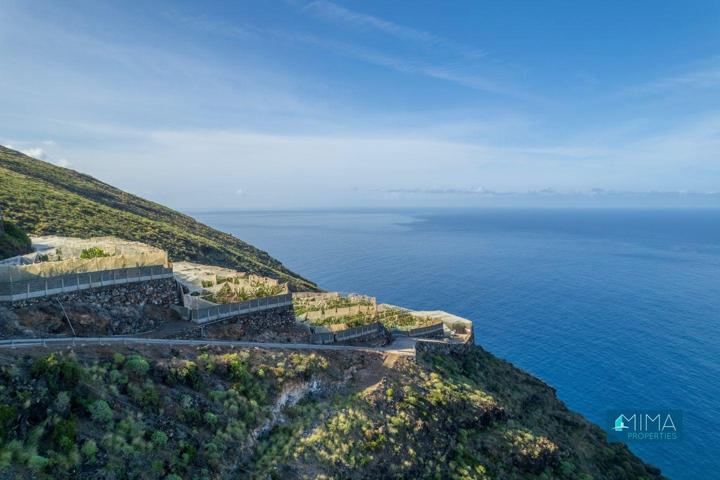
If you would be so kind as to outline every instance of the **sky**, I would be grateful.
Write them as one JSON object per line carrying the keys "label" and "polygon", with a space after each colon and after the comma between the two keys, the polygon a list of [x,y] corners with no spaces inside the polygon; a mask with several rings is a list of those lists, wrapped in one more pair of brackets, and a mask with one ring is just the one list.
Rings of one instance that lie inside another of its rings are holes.
{"label": "sky", "polygon": [[720,205],[720,2],[700,0],[689,2],[651,0],[587,2],[567,1],[355,1],[260,0],[199,2],[183,1],[50,1],[4,0],[0,13],[0,143],[35,157],[86,173],[137,194],[179,209],[529,205]]}

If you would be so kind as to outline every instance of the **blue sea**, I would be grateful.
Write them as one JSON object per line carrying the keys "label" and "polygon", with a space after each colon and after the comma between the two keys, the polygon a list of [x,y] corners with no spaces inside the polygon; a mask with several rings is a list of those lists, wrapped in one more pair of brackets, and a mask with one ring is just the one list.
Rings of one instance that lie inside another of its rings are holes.
{"label": "blue sea", "polygon": [[464,210],[365,210],[265,212],[193,212],[200,221],[233,234],[264,250],[325,289],[374,295],[381,301],[419,309],[442,309],[473,320],[477,344],[552,384],[569,407],[605,427],[607,410],[664,408],[683,411],[681,439],[675,442],[631,444],[632,451],[674,479],[720,479],[720,210],[614,210],[468,209]]}

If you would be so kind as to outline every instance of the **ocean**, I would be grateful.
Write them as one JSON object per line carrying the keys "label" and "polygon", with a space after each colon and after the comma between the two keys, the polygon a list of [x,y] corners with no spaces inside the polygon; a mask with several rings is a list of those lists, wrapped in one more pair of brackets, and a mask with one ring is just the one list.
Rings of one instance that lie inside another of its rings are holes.
{"label": "ocean", "polygon": [[633,443],[629,447],[644,460],[659,467],[672,479],[720,479],[720,212],[714,209],[670,210],[419,209],[415,210],[367,210],[255,212],[241,211],[192,212],[200,221],[236,236],[270,253],[285,265],[329,290],[370,294],[382,301],[418,309],[441,309],[473,320],[477,344],[548,382],[568,406],[605,428],[609,409],[665,409],[682,410],[683,420],[679,441]]}

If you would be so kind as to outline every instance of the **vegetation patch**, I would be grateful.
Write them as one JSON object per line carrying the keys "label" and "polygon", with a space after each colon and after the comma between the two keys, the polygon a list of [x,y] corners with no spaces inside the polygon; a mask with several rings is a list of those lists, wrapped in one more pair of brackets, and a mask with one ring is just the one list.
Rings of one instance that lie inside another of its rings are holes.
{"label": "vegetation patch", "polygon": [[31,242],[27,234],[13,223],[9,221],[0,220],[1,223],[2,221],[4,233],[0,233],[0,260],[29,253],[32,251]]}
{"label": "vegetation patch", "polygon": [[154,479],[181,478],[213,479],[230,478],[340,478],[595,479],[660,479],[659,472],[633,456],[624,445],[607,443],[602,430],[567,410],[546,384],[479,349],[464,356],[426,356],[419,363],[404,358],[387,367],[378,355],[340,352],[326,354],[253,350],[193,349],[169,352],[148,347],[142,351],[65,353],[4,359],[0,369],[0,477],[5,478],[131,478]]}
{"label": "vegetation patch", "polygon": [[407,361],[373,387],[355,395],[335,397],[321,405],[307,403],[299,404],[288,415],[289,421],[276,427],[264,438],[245,468],[260,477],[279,478],[429,478],[484,479],[647,479],[660,478],[657,470],[642,463],[622,445],[607,444],[601,430],[568,411],[555,397],[551,389],[528,375],[478,349],[465,357],[427,357],[422,367]]}
{"label": "vegetation patch", "polygon": [[258,298],[280,295],[286,292],[285,285],[273,285],[261,282],[253,282],[248,286],[238,287],[237,284],[230,279],[222,279],[225,281],[217,282],[223,286],[214,293],[202,295],[202,298],[214,303],[221,304],[236,303]]}
{"label": "vegetation patch", "polygon": [[92,247],[87,249],[83,249],[80,254],[80,259],[89,259],[109,257],[113,255],[105,252],[102,248],[96,247]]}
{"label": "vegetation patch", "polygon": [[252,353],[245,351],[230,353],[202,353],[186,358],[176,357],[154,359],[138,353],[106,355],[84,360],[71,353],[56,353],[33,359],[28,358],[0,367],[0,469],[2,477],[75,478],[166,478],[171,474],[184,478],[225,478],[235,469],[232,460],[248,441],[253,431],[271,419],[276,399],[287,385],[308,381],[328,370],[328,359],[314,354]]}

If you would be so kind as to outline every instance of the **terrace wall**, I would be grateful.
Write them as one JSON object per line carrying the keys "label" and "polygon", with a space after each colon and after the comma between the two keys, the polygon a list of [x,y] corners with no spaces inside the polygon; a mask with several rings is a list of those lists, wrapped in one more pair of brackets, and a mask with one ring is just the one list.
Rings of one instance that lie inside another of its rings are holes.
{"label": "terrace wall", "polygon": [[[190,306],[184,305],[176,310],[185,319],[200,324],[210,324],[219,321],[236,317],[241,317],[252,313],[280,308],[288,307],[292,308],[292,298],[291,294],[282,294],[282,295],[263,297],[236,303],[220,304],[211,304],[207,301],[207,306]],[[295,321],[294,310],[293,312],[293,322]],[[180,296],[183,300],[188,297]]]}
{"label": "terrace wall", "polygon": [[321,332],[312,334],[311,339],[311,343],[320,344],[345,343],[364,342],[376,339],[383,338],[389,339],[390,335],[386,328],[378,322],[372,324],[333,332]]}
{"label": "terrace wall", "polygon": [[104,306],[115,305],[169,305],[176,304],[180,301],[177,287],[173,278],[163,278],[162,279],[141,281],[117,285],[79,290],[74,292],[60,293],[50,296],[36,297],[8,302],[2,302],[12,309],[23,308],[55,300],[65,303],[90,303]]}
{"label": "terrace wall", "polygon": [[425,354],[438,354],[442,355],[455,354],[464,354],[470,352],[474,347],[474,343],[466,342],[449,342],[438,340],[433,340],[419,339],[415,344],[416,357]]}
{"label": "terrace wall", "polygon": [[373,314],[377,311],[375,305],[356,305],[348,307],[341,307],[324,310],[316,310],[307,312],[301,315],[306,319],[310,321],[328,318],[337,318],[339,317],[356,315],[362,313]]}
{"label": "terrace wall", "polygon": [[144,266],[133,268],[125,268],[69,274],[50,277],[35,277],[14,281],[0,281],[0,302],[12,302],[29,301],[35,298],[43,298],[54,295],[68,295],[78,292],[108,287],[114,287],[157,280],[173,278],[172,268],[161,266]]}
{"label": "terrace wall", "polygon": [[392,329],[393,335],[415,337],[436,338],[440,338],[444,336],[444,322],[437,322],[433,324],[421,327],[406,329],[402,329],[396,328]]}
{"label": "terrace wall", "polygon": [[229,317],[206,324],[202,324],[189,328],[171,337],[174,338],[197,338],[202,332],[205,326],[237,324],[243,326],[246,333],[258,333],[266,331],[270,331],[277,332],[293,328],[295,325],[295,317],[292,305],[286,305],[278,307],[262,310]]}

